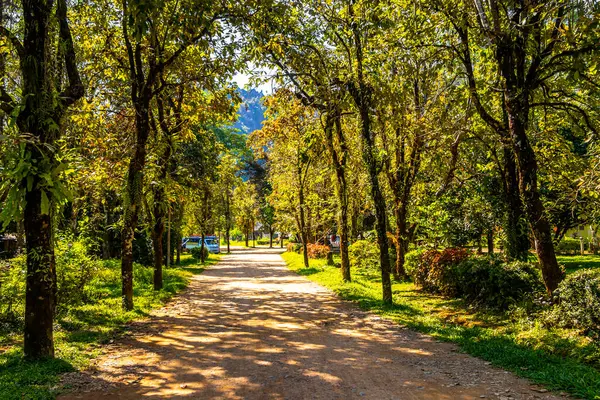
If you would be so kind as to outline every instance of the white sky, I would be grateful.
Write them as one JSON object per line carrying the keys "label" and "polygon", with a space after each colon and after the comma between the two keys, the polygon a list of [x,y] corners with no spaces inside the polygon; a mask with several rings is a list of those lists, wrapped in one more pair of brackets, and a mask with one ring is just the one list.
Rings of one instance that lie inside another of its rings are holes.
{"label": "white sky", "polygon": [[[268,75],[272,74],[271,75],[275,72],[264,69],[256,69],[251,71],[248,73],[238,73],[233,77],[233,81],[241,88],[247,89],[250,88],[254,88],[260,91],[264,94],[271,94],[273,91],[273,84],[272,79],[268,79]],[[261,81],[265,81],[263,83],[257,84],[256,81],[259,77]],[[253,83],[251,82],[251,78],[255,78]]]}

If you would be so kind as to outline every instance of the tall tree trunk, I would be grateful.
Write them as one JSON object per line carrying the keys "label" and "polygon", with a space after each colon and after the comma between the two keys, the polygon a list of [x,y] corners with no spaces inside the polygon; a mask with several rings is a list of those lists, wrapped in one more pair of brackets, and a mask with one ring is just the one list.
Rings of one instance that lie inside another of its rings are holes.
{"label": "tall tree trunk", "polygon": [[[33,136],[26,146],[26,150],[38,170],[19,184],[26,188],[23,225],[26,241],[27,267],[25,303],[24,353],[27,358],[54,357],[53,322],[56,303],[56,277],[53,235],[52,205],[54,201],[52,194],[47,189],[42,174],[49,174],[57,163],[53,153],[46,149],[52,147],[61,134],[61,120],[66,109],[82,96],[84,92],[75,61],[74,47],[67,19],[67,6],[65,0],[58,0],[56,7],[57,25],[51,23],[52,7],[30,0],[22,0],[22,12],[23,43],[19,42],[16,36],[11,41],[20,59],[20,77],[22,102],[16,110],[14,100],[4,90],[0,90],[0,109],[8,114],[18,111],[16,122],[20,133]],[[69,80],[69,87],[62,91],[61,82],[54,79],[56,72],[63,74],[65,66]],[[56,42],[60,47],[60,51],[55,53],[51,46]],[[48,37],[55,32],[59,33],[59,39]],[[4,3],[0,7],[4,12]]]}
{"label": "tall tree trunk", "polygon": [[405,269],[405,256],[408,249],[408,244],[407,217],[406,202],[398,199],[395,203],[395,208],[396,230],[395,234],[396,238],[396,259],[394,275],[396,279],[401,280],[408,278]]}
{"label": "tall tree trunk", "polygon": [[269,229],[269,247],[272,248],[273,248],[273,240],[274,230],[272,226],[270,226]]}
{"label": "tall tree trunk", "polygon": [[506,254],[509,259],[526,261],[529,253],[529,242],[528,233],[524,211],[520,193],[517,167],[513,150],[505,145],[503,149],[504,153],[504,175],[505,182],[503,186],[507,210],[506,211],[506,222],[505,226],[506,234]]}
{"label": "tall tree trunk", "polygon": [[[302,243],[303,253],[303,260],[305,268],[309,268],[309,263],[307,247],[308,241],[308,236],[306,226],[304,204],[304,192],[302,183],[302,179],[299,179],[299,186],[298,190],[299,200],[299,225]],[[299,168],[299,177],[302,176],[301,172],[301,168]]]}
{"label": "tall tree trunk", "polygon": [[29,358],[54,357],[53,330],[53,323],[56,301],[56,276],[52,226],[52,219],[50,215],[42,213],[42,190],[38,188],[39,178],[36,178],[32,190],[26,194],[26,203],[24,211],[24,224],[26,235],[27,261],[26,294],[25,324],[24,335],[24,353]]}
{"label": "tall tree trunk", "polygon": [[201,259],[202,264],[204,264],[206,260],[205,253],[205,234],[203,230],[201,237]]}
{"label": "tall tree trunk", "polygon": [[[154,290],[161,290],[163,286],[163,272],[162,268],[163,264],[163,238],[165,229],[164,214],[164,187],[163,189],[159,183],[154,189],[154,224],[152,233],[152,237],[154,252],[154,272],[153,276]],[[166,257],[170,257],[169,253]]]}
{"label": "tall tree trunk", "polygon": [[488,255],[490,255],[490,256],[494,254],[494,239],[493,230],[491,229],[489,229],[487,235],[487,247]]}
{"label": "tall tree trunk", "polygon": [[387,236],[387,226],[386,203],[380,187],[377,162],[374,153],[374,143],[371,131],[368,101],[363,98],[364,94],[359,93],[357,101],[361,122],[362,149],[363,159],[369,175],[371,191],[371,196],[374,204],[376,220],[377,243],[378,243],[382,283],[382,294],[383,302],[391,305],[393,301],[391,288],[389,250]]}
{"label": "tall tree trunk", "polygon": [[536,250],[541,267],[543,279],[548,293],[551,294],[558,286],[562,278],[562,274],[557,261],[552,240],[551,228],[546,216],[543,204],[539,194],[537,179],[538,166],[534,151],[529,142],[526,131],[528,123],[529,108],[526,100],[518,98],[524,94],[512,95],[511,91],[507,91],[506,106],[509,119],[509,126],[518,167],[520,190],[524,201],[525,211],[537,245]]}
{"label": "tall tree trunk", "polygon": [[[356,82],[350,85],[350,91],[359,113],[363,159],[369,175],[371,190],[371,195],[375,208],[377,240],[380,253],[380,263],[382,282],[382,298],[384,303],[389,304],[393,303],[390,274],[390,263],[388,251],[387,230],[387,220],[385,199],[380,187],[377,161],[375,155],[375,146],[373,133],[371,129],[371,90],[365,82],[363,72],[363,36],[357,23],[352,24],[353,40],[356,52]],[[354,19],[354,5],[352,1],[348,9],[350,17]]]}
{"label": "tall tree trunk", "polygon": [[230,198],[229,193],[224,194],[226,197],[225,202],[226,208],[225,213],[226,235],[227,254],[228,253],[230,253],[230,237],[231,223],[231,219]]}
{"label": "tall tree trunk", "polygon": [[249,227],[246,223],[245,232],[245,247],[249,247]]}
{"label": "tall tree trunk", "polygon": [[[348,249],[348,237],[349,233],[348,216],[348,203],[346,173],[347,147],[341,124],[341,116],[339,110],[335,109],[327,114],[325,130],[326,142],[331,158],[332,163],[334,167],[336,179],[336,193],[338,200],[337,211],[338,232],[340,236],[340,246],[341,268],[342,277],[345,282],[351,282],[351,274]],[[333,132],[335,127],[336,136],[340,149],[336,149]]]}
{"label": "tall tree trunk", "polygon": [[133,244],[135,232],[138,223],[139,213],[142,203],[142,189],[143,185],[144,169],[146,158],[146,144],[150,133],[149,114],[149,98],[143,98],[136,106],[136,145],[134,155],[130,161],[125,192],[126,197],[125,201],[122,236],[122,249],[121,264],[122,286],[122,302],[124,310],[132,310],[134,305],[133,296]]}

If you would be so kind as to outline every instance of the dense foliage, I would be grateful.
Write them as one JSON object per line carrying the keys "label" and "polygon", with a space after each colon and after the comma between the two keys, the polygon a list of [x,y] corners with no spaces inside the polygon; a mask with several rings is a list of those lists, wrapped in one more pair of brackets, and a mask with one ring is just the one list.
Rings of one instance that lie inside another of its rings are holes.
{"label": "dense foliage", "polygon": [[[121,307],[120,317],[172,292],[184,279],[171,266],[181,264],[183,242],[188,236],[216,235],[230,252],[232,235],[244,245],[273,245],[274,239],[294,238],[287,251],[299,253],[305,269],[339,249],[339,278],[350,286],[354,275],[376,280],[382,302],[393,308],[395,283],[411,280],[424,292],[459,299],[474,307],[529,313],[544,309],[551,325],[579,330],[575,341],[598,336],[598,280],[595,272],[580,272],[566,278],[557,253],[590,257],[600,249],[600,67],[600,2],[574,0],[517,2],[510,0],[343,1],[167,0],[155,1],[55,0],[40,8],[36,2],[3,0],[0,9],[0,251],[10,259],[0,262],[0,323],[10,336],[22,331],[24,356],[31,359],[54,358],[54,330],[93,325],[93,319],[110,320],[107,309]],[[192,257],[204,260],[209,253],[193,248]],[[252,83],[243,89],[232,83],[237,77]],[[250,86],[264,84],[270,88],[266,94]],[[577,269],[597,268],[584,262]]]}
{"label": "dense foliage", "polygon": [[559,285],[558,294],[559,304],[553,312],[555,317],[561,325],[581,329],[586,333],[591,335],[597,338],[600,337],[600,271],[587,271],[583,270],[570,275]]}

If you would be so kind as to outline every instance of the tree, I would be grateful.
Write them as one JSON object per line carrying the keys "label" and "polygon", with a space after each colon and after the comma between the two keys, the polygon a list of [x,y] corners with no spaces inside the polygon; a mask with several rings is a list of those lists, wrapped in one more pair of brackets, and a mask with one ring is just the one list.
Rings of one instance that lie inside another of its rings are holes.
{"label": "tree", "polygon": [[[472,100],[481,118],[496,132],[506,131],[508,140],[515,158],[520,190],[527,218],[536,242],[536,251],[541,267],[547,291],[552,294],[562,277],[555,255],[550,226],[540,195],[538,181],[538,162],[530,135],[531,112],[537,107],[551,107],[576,111],[587,121],[587,113],[576,104],[553,94],[557,88],[553,87],[552,79],[578,67],[582,57],[599,49],[597,34],[592,28],[597,22],[592,9],[586,3],[574,2],[526,2],[521,4],[500,0],[493,0],[486,4],[479,0],[474,0],[472,4],[444,5],[442,9],[453,27],[459,40],[457,54],[464,64]],[[473,40],[482,47],[490,46],[493,54],[490,58],[500,78],[504,121],[500,121],[488,111],[479,94],[477,78],[474,73],[472,53]]]}
{"label": "tree", "polygon": [[61,178],[66,166],[61,161],[59,140],[62,132],[62,120],[69,107],[84,95],[84,89],[77,66],[75,49],[67,16],[67,0],[58,0],[55,4],[24,0],[21,7],[22,38],[3,24],[5,20],[0,20],[0,36],[11,43],[14,56],[18,58],[21,88],[17,93],[10,93],[0,85],[0,109],[14,120],[23,140],[20,144],[19,165],[11,172],[10,181],[5,181],[1,191],[8,191],[7,202],[14,205],[3,210],[4,221],[16,218],[22,206],[27,248],[27,280],[24,337],[24,353],[28,358],[54,357],[53,322],[56,300],[56,278],[53,236],[53,211],[55,206],[66,199],[68,195]]}
{"label": "tree", "polygon": [[134,0],[122,2],[122,20],[121,27],[127,53],[131,102],[135,111],[136,138],[134,151],[129,165],[125,197],[124,220],[122,238],[122,279],[123,307],[128,310],[133,309],[133,258],[132,247],[135,231],[138,221],[138,213],[141,206],[143,180],[147,149],[146,145],[150,134],[150,102],[162,88],[159,78],[189,47],[201,44],[207,48],[211,36],[215,34],[217,22],[222,16],[224,12],[220,4],[189,2],[169,2],[157,3],[148,8]]}
{"label": "tree", "polygon": [[[254,132],[251,137],[255,149],[260,150],[267,148],[270,166],[269,171],[271,177],[287,180],[286,191],[292,190],[296,197],[291,199],[296,210],[295,214],[297,226],[302,241],[304,262],[305,268],[309,266],[307,246],[309,242],[309,233],[307,199],[307,194],[306,190],[309,178],[321,151],[315,131],[318,123],[313,109],[303,106],[301,102],[294,98],[292,92],[282,89],[266,100],[268,118],[265,122],[262,130]],[[274,191],[281,192],[278,184],[273,183]]]}

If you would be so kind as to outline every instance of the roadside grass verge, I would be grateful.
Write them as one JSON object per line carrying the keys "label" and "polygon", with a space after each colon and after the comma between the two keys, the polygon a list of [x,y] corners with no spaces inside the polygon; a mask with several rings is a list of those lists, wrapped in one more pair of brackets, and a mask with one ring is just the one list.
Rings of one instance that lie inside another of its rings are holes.
{"label": "roadside grass verge", "polygon": [[539,320],[517,310],[504,314],[497,314],[471,309],[460,300],[442,298],[417,291],[412,283],[393,283],[394,305],[386,307],[381,301],[382,294],[378,272],[374,270],[365,271],[353,269],[352,283],[344,283],[338,268],[326,266],[326,260],[310,260],[310,268],[304,269],[302,255],[287,252],[281,255],[291,270],[332,290],[344,299],[354,301],[361,307],[414,330],[430,335],[438,340],[457,343],[463,351],[555,391],[563,391],[579,397],[596,400],[600,399],[600,347],[589,338],[576,331],[547,327]]}
{"label": "roadside grass verge", "polygon": [[192,276],[200,273],[208,266],[217,263],[221,255],[211,255],[204,265],[200,264],[187,255],[182,256],[181,265],[163,269],[164,289],[158,292],[153,291],[152,268],[134,264],[134,310],[127,312],[121,309],[121,299],[120,262],[116,260],[109,260],[102,263],[102,267],[89,286],[89,290],[97,300],[65,310],[55,322],[55,343],[56,359],[31,362],[23,360],[21,340],[22,336],[20,332],[0,332],[0,399],[5,400],[21,399],[34,400],[54,399],[58,393],[56,386],[62,373],[83,369],[90,364],[91,360],[100,354],[101,346],[119,335],[127,332],[127,323],[148,317],[150,311],[160,307],[176,294],[186,288]]}

